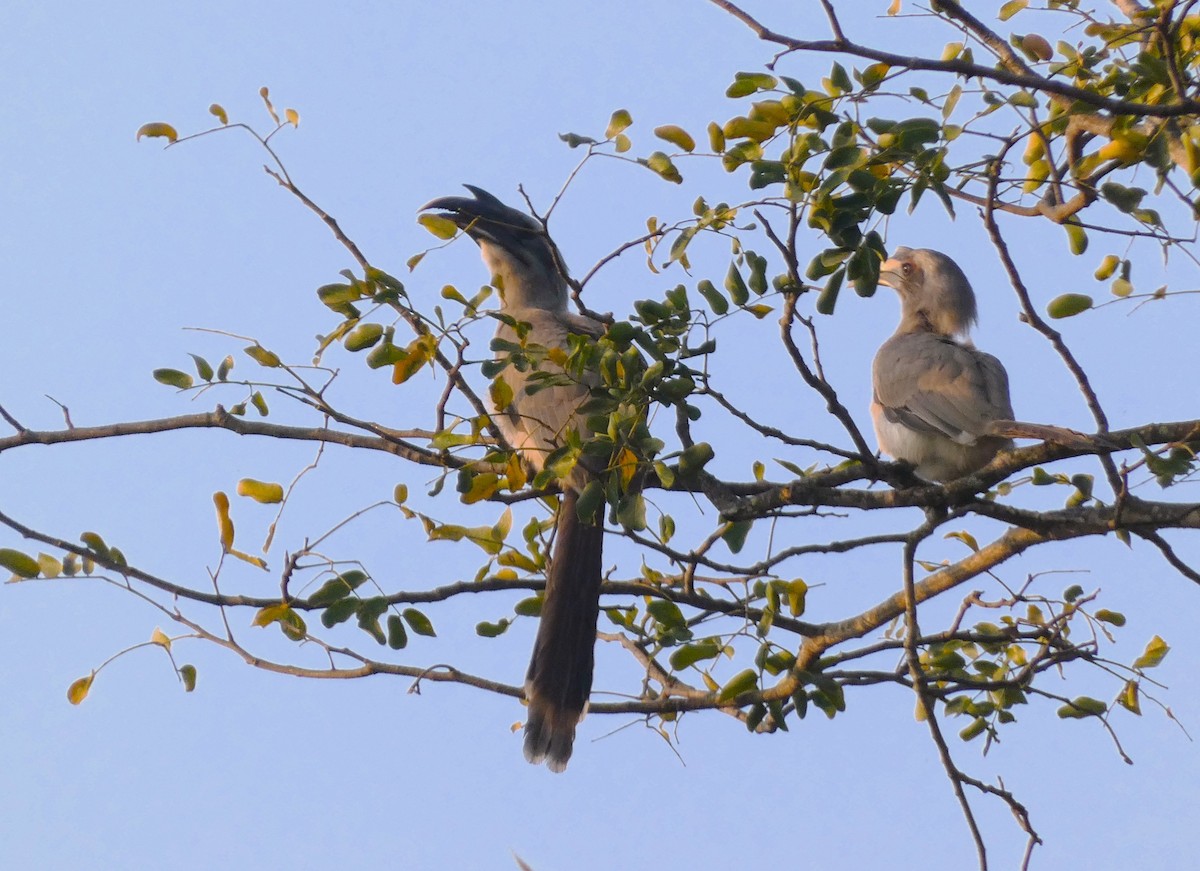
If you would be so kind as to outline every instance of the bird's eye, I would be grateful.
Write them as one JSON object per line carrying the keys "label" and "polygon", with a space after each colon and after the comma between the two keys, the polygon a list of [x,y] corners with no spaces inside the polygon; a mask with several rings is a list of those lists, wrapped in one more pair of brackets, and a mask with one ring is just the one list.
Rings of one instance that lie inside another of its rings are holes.
{"label": "bird's eye", "polygon": [[906,277],[912,276],[913,268],[913,264],[908,262],[902,263],[901,270],[902,274]]}

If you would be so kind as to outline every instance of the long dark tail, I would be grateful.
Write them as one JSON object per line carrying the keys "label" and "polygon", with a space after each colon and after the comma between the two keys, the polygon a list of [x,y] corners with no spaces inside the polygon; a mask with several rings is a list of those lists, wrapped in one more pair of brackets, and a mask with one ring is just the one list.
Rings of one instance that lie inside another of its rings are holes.
{"label": "long dark tail", "polygon": [[525,683],[528,711],[523,752],[528,761],[535,764],[545,761],[552,772],[563,772],[571,755],[576,726],[584,711],[591,690],[602,572],[603,518],[594,523],[580,520],[577,513],[577,493],[569,490],[562,498],[539,627]]}

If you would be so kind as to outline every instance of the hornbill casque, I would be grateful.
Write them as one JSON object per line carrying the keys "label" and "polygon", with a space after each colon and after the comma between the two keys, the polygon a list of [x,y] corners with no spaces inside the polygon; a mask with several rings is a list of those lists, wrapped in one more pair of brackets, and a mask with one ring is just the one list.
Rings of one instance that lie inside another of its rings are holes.
{"label": "hornbill casque", "polygon": [[969,474],[986,465],[999,451],[1012,447],[1012,438],[1037,439],[1085,449],[1093,447],[1095,439],[1062,427],[1014,421],[1007,373],[998,358],[974,348],[967,334],[977,319],[976,297],[966,276],[951,258],[935,250],[898,247],[881,267],[879,282],[896,289],[901,301],[901,321],[895,333],[879,348],[873,363],[873,397],[871,413],[881,451],[913,466],[917,475],[928,480],[947,481]]}
{"label": "hornbill casque", "polygon": [[[562,772],[570,759],[576,726],[585,711],[591,688],[602,572],[603,516],[581,520],[577,510],[578,495],[595,471],[586,468],[586,456],[561,483],[563,492],[556,519],[555,540],[547,572],[541,618],[524,686],[528,709],[523,752],[531,763],[545,762],[551,771]],[[477,243],[499,295],[501,320],[495,337],[508,343],[538,345],[548,349],[566,349],[568,333],[599,338],[606,328],[602,322],[568,311],[568,290],[556,251],[541,222],[509,206],[481,188],[465,185],[474,197],[442,197],[427,203],[420,211],[435,210],[451,220]],[[509,364],[500,373],[512,390],[512,402],[493,419],[504,437],[536,475],[551,452],[563,445],[570,430],[586,435],[587,428],[577,408],[589,398],[589,378],[554,379],[530,392],[528,374]],[[548,359],[539,364],[542,371],[562,372]],[[527,325],[523,343],[516,325]]]}

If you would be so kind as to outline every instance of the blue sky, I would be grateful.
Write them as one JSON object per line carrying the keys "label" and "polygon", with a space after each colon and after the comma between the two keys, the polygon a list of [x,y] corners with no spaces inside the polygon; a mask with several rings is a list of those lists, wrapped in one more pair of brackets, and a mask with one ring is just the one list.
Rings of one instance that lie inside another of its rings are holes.
{"label": "blue sky", "polygon": [[[736,69],[759,69],[773,53],[710,3],[390,3],[8,4],[0,13],[0,68],[8,98],[0,123],[0,286],[8,302],[0,360],[0,403],[33,429],[61,426],[57,398],[80,425],[206,410],[150,379],[154,367],[187,368],[189,351],[216,361],[242,344],[188,326],[252,335],[292,360],[311,355],[314,335],[335,325],[312,291],[353,264],[321,223],[263,174],[254,143],[233,131],[162,151],[161,140],[133,141],[141,123],[168,120],[183,134],[207,127],[209,103],[265,127],[258,88],[301,113],[301,127],[275,139],[290,172],[379,265],[401,275],[406,259],[433,241],[413,220],[419,205],[470,181],[514,201],[518,183],[544,206],[579,158],[557,139],[561,131],[599,135],[616,107],[631,110],[636,153],[650,150],[652,126],[679,123],[694,133],[739,111],[722,95]],[[374,864],[410,868],[512,868],[514,851],[539,871],[675,865],[694,868],[817,863],[842,867],[970,867],[974,851],[911,696],[889,688],[851,694],[848,711],[831,722],[814,714],[786,735],[756,737],[720,714],[685,718],[676,753],[638,722],[588,717],[568,773],[556,777],[521,760],[517,703],[460,687],[429,685],[413,696],[407,680],[305,681],[254,670],[221,649],[192,642],[176,651],[200,670],[197,692],[184,695],[158,649],[137,650],[105,669],[82,706],[67,705],[66,686],[114,653],[171,627],[159,613],[108,585],[79,580],[0,587],[0,771],[0,850],[14,868],[332,868]],[[961,764],[979,777],[1001,776],[1029,807],[1045,840],[1034,867],[1190,868],[1200,767],[1196,747],[1158,710],[1116,720],[1135,767],[1124,766],[1096,724],[1059,721],[1045,704],[1032,707],[984,760],[975,745],[951,744]],[[211,432],[15,451],[0,458],[0,506],[28,524],[69,538],[95,528],[140,566],[197,585],[219,554],[210,495],[244,477],[289,481],[313,451]],[[1200,732],[1196,591],[1147,549],[1108,541],[1039,549],[1003,568],[1006,581],[1043,571],[1084,570],[1051,583],[1103,588],[1104,604],[1130,617],[1113,655],[1130,660],[1155,632],[1174,646],[1160,672],[1163,699],[1193,734]],[[1194,391],[1182,385],[1194,366],[1193,296],[1137,312],[1115,305],[1063,324],[1117,426],[1195,417]],[[1006,360],[1019,417],[1088,428],[1086,411],[1052,351],[1017,320],[1015,303],[975,216],[965,208],[953,224],[931,201],[887,226],[888,245],[937,246],[962,262],[982,299],[978,343]],[[656,216],[687,216],[694,197],[741,199],[745,184],[697,161],[681,164],[689,183],[676,188],[629,164],[600,160],[577,179],[551,226],[577,275]],[[728,378],[755,413],[793,429],[835,434],[777,350],[770,317],[758,333],[732,331]],[[476,556],[427,542],[415,524],[378,510],[333,542],[340,554],[366,560],[412,588],[471,575]],[[406,472],[385,459],[329,451],[279,531],[284,547],[389,494]],[[883,292],[865,301],[846,293],[836,316],[821,323],[830,377],[865,425],[870,354],[895,326],[896,302]],[[512,683],[522,675],[532,627],[520,625],[496,643],[475,639],[471,605],[431,612],[446,640],[409,647],[415,662],[461,661]],[[1058,228],[1012,221],[1004,225],[1039,302],[1074,289],[1090,291],[1100,245],[1073,259]],[[899,587],[898,560],[870,558],[808,562],[798,570],[828,590],[820,619],[843,616]],[[342,354],[345,405],[392,426],[410,426],[412,394],[400,394]],[[619,314],[682,279],[651,275],[635,255],[598,277],[588,303]],[[414,295],[487,280],[471,244],[432,253],[406,282]],[[1022,840],[1001,805],[975,802],[999,868],[1014,865]],[[856,4],[855,32],[897,44],[924,36],[922,21],[876,21],[886,2]],[[780,31],[809,32],[817,4],[756,4]],[[1195,269],[1163,268],[1147,249],[1137,279],[1195,287]],[[717,459],[731,476],[747,477],[750,456],[773,457],[771,446],[745,443]],[[235,503],[240,541],[261,540],[272,512]],[[320,660],[244,625],[238,631],[266,654]],[[618,687],[629,666],[602,645],[597,688]],[[829,61],[793,58],[780,70],[815,83]],[[723,276],[728,250],[698,251],[697,275]],[[236,582],[249,593],[270,595],[278,580],[246,570]],[[1084,675],[1061,692],[1109,697],[1114,688]],[[420,505],[446,519],[463,510],[447,495]],[[730,427],[710,440],[748,438]]]}

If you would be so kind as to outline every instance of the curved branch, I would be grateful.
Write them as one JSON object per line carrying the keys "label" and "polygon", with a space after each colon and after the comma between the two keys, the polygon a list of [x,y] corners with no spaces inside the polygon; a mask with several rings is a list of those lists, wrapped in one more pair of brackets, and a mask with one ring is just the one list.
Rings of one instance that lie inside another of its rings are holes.
{"label": "curved branch", "polygon": [[[1004,67],[991,67],[956,59],[943,61],[882,51],[841,38],[822,40],[801,40],[781,34],[768,28],[751,15],[729,0],[709,0],[714,4],[742,22],[761,39],[784,47],[789,51],[845,54],[885,64],[894,68],[940,72],[967,77],[973,77],[1060,96],[1118,115],[1164,118],[1184,117],[1200,113],[1200,102],[1182,97],[1179,102],[1165,105],[1144,103],[1108,98],[1063,82],[1029,73],[1014,72]],[[962,9],[952,0],[941,0],[939,7]]]}

